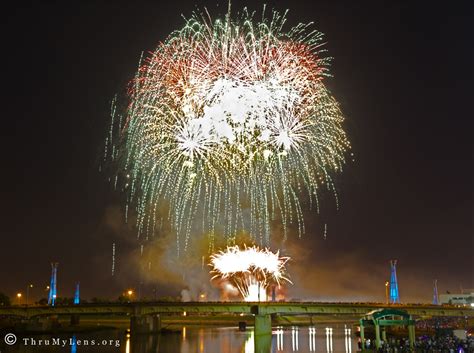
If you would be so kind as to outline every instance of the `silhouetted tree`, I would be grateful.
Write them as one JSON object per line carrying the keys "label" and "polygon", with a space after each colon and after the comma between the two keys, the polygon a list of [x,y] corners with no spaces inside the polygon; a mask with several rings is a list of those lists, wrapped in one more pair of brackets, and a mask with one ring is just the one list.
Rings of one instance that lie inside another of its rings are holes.
{"label": "silhouetted tree", "polygon": [[10,306],[11,304],[10,298],[6,295],[4,293],[0,292],[0,306]]}
{"label": "silhouetted tree", "polygon": [[47,305],[48,303],[48,299],[46,298],[41,298],[37,303],[37,304],[42,305]]}
{"label": "silhouetted tree", "polygon": [[73,298],[61,297],[57,297],[56,300],[55,304],[58,305],[72,305],[73,303]]}
{"label": "silhouetted tree", "polygon": [[121,303],[125,303],[130,302],[130,298],[129,296],[121,295],[118,298],[118,302]]}
{"label": "silhouetted tree", "polygon": [[91,303],[98,303],[96,304],[103,303],[109,303],[110,301],[111,300],[100,298],[95,297],[91,298]]}

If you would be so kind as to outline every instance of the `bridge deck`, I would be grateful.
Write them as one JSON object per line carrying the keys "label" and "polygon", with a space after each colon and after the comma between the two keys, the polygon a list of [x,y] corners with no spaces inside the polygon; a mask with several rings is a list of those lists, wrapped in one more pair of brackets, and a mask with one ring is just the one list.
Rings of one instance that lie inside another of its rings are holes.
{"label": "bridge deck", "polygon": [[405,310],[411,315],[424,316],[453,316],[474,317],[474,308],[439,305],[425,305],[405,304],[396,305],[353,303],[327,303],[305,302],[198,302],[177,302],[173,303],[167,302],[133,302],[131,303],[89,304],[51,307],[47,306],[13,307],[0,307],[0,316],[12,316],[31,317],[38,316],[79,314],[84,315],[145,315],[169,313],[211,313],[219,314],[228,313],[302,315],[314,315],[321,314],[362,316],[373,310],[383,308],[395,308]]}

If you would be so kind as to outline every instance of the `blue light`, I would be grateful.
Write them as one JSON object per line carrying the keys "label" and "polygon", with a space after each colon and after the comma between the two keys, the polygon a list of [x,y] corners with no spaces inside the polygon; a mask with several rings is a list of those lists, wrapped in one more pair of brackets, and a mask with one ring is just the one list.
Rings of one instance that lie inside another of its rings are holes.
{"label": "blue light", "polygon": [[73,336],[72,341],[71,349],[71,353],[77,353],[77,343],[76,336]]}
{"label": "blue light", "polygon": [[74,302],[73,302],[75,305],[80,303],[80,284],[78,283],[77,282],[76,286],[74,298]]}
{"label": "blue light", "polygon": [[58,263],[51,263],[52,270],[50,286],[49,293],[48,301],[48,305],[54,306],[56,301],[57,295],[57,273]]}
{"label": "blue light", "polygon": [[395,303],[400,303],[398,287],[396,271],[396,268],[397,260],[392,260],[390,261],[391,267],[390,290],[390,301],[392,304]]}

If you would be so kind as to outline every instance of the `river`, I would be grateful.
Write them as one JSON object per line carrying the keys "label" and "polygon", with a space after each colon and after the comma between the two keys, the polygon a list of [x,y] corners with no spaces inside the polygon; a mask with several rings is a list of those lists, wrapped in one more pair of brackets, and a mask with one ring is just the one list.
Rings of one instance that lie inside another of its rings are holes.
{"label": "river", "polygon": [[242,331],[235,327],[219,328],[215,327],[185,326],[169,332],[152,335],[138,335],[134,338],[120,330],[53,336],[42,336],[18,337],[16,343],[10,346],[4,344],[0,346],[0,353],[146,353],[261,353],[311,352],[330,353],[350,353],[357,351],[357,339],[353,333],[351,326],[342,324],[283,327],[273,327],[272,336],[263,337],[256,340],[252,328]]}

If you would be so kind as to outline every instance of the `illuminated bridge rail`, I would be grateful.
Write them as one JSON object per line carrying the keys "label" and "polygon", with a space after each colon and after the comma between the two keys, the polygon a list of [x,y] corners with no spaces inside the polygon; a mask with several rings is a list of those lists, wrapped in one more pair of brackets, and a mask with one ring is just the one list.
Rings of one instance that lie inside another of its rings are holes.
{"label": "illuminated bridge rail", "polygon": [[139,316],[180,313],[197,314],[241,314],[268,315],[272,314],[289,315],[347,315],[362,316],[373,310],[383,308],[395,308],[407,311],[409,315],[420,316],[440,316],[463,317],[474,317],[474,309],[467,307],[404,304],[387,306],[382,304],[348,303],[287,302],[189,302],[185,303],[179,302],[174,303],[166,302],[130,302],[132,303],[96,304],[86,304],[51,307],[47,306],[13,307],[0,307],[0,316],[13,316],[29,318],[44,316],[61,315],[116,315]]}

